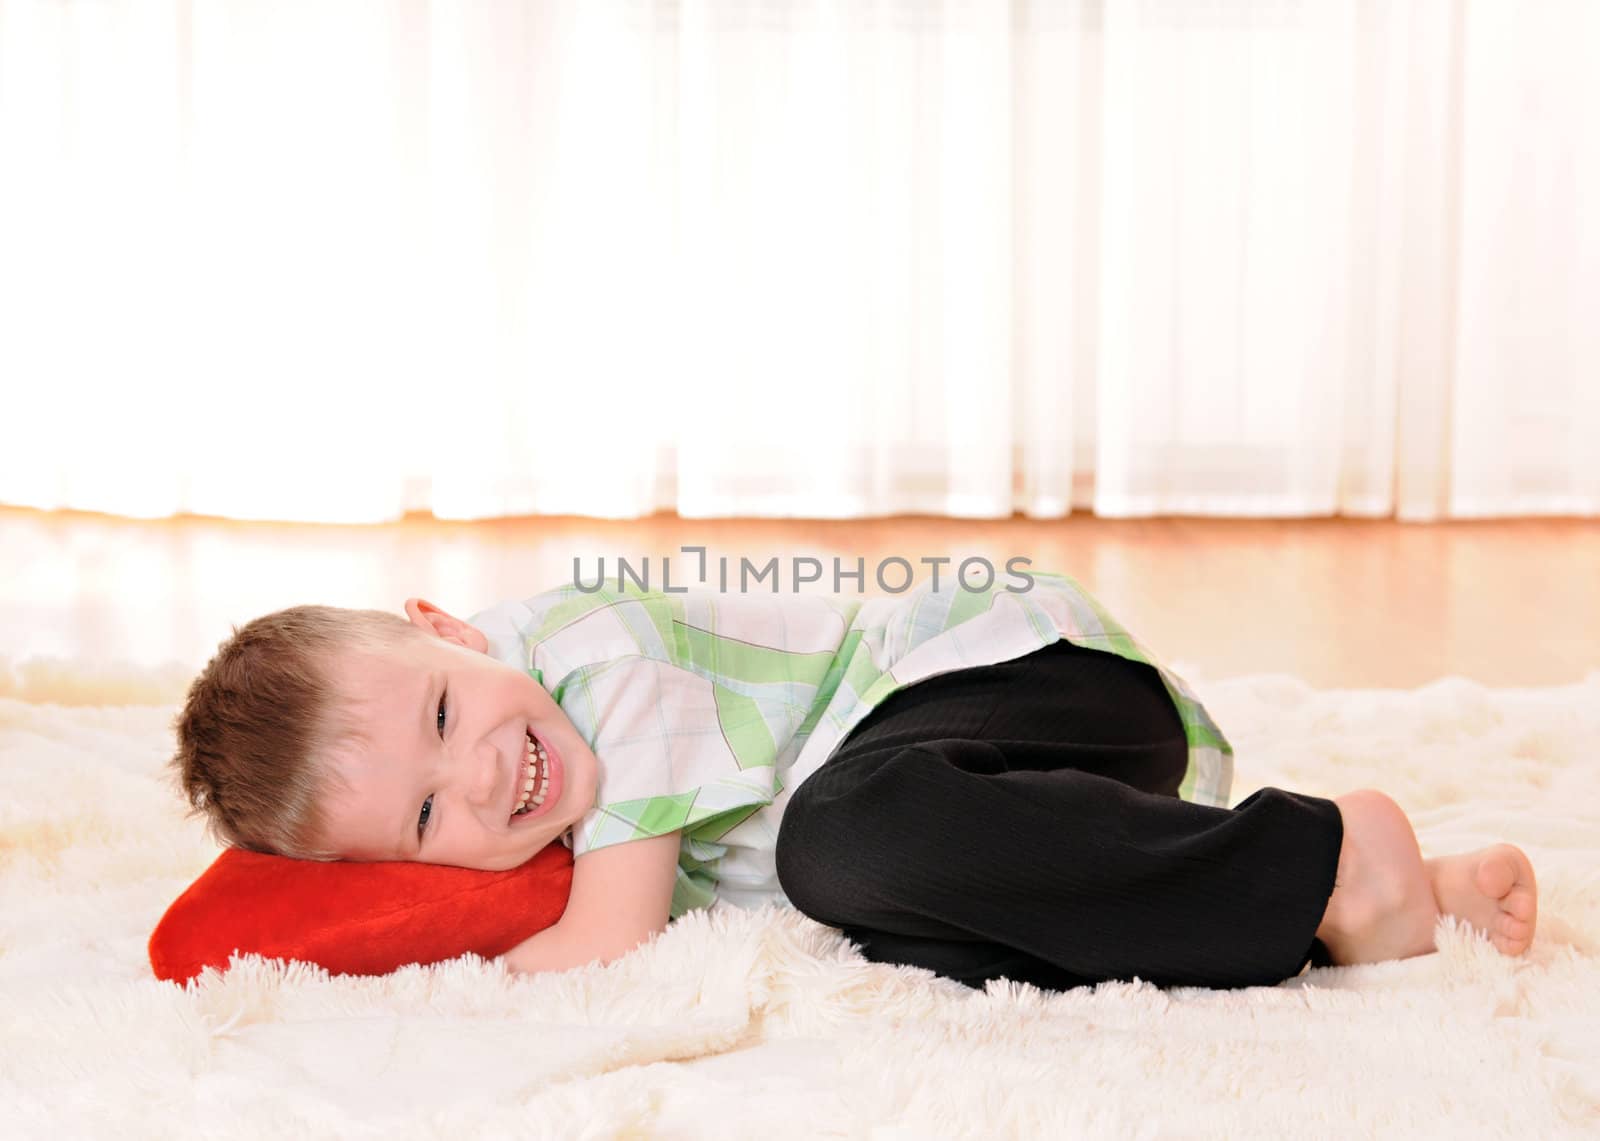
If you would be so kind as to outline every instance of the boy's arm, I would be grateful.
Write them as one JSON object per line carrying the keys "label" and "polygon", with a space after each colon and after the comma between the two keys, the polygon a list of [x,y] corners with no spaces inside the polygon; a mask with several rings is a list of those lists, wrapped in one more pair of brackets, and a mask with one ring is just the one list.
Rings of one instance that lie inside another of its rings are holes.
{"label": "boy's arm", "polygon": [[667,926],[677,872],[681,830],[659,836],[614,845],[578,856],[574,861],[569,904],[557,923],[513,947],[503,955],[508,969],[522,973],[562,970],[585,965],[597,959],[606,964],[624,955]]}

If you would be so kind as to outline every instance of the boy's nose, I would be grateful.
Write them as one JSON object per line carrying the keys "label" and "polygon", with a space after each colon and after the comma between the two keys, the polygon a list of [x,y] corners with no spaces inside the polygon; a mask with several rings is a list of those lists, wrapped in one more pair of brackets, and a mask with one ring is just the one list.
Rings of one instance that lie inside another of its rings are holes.
{"label": "boy's nose", "polygon": [[464,771],[473,773],[468,793],[473,804],[485,809],[497,807],[497,801],[505,792],[504,785],[508,782],[507,769],[499,752],[489,740],[480,740],[471,746],[471,755],[462,767]]}
{"label": "boy's nose", "polygon": [[490,741],[484,740],[478,747],[481,754],[479,768],[482,784],[479,795],[481,801],[487,809],[497,807],[497,801],[505,791],[500,787],[509,780],[505,773],[506,767],[499,752]]}

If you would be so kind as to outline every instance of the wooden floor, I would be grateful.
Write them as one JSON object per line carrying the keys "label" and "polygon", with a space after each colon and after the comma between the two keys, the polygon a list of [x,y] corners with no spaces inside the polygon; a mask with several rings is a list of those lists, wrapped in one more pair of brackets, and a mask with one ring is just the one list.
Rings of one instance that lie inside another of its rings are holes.
{"label": "wooden floor", "polygon": [[[90,514],[0,510],[0,655],[15,661],[39,655],[199,667],[236,622],[300,601],[393,608],[415,593],[463,616],[491,602],[571,581],[576,559],[587,582],[603,556],[609,574],[620,556],[637,570],[648,557],[654,586],[665,556],[672,557],[673,584],[694,586],[684,545],[706,546],[714,588],[719,558],[727,558],[735,582],[741,557],[756,565],[808,555],[848,570],[864,559],[868,594],[880,594],[873,572],[885,559],[905,558],[927,579],[925,559],[982,557],[1001,570],[1012,557],[1074,576],[1161,658],[1212,678],[1259,672],[1289,672],[1321,687],[1412,687],[1449,674],[1501,686],[1565,684],[1600,668],[1600,526],[1591,520],[1522,520],[1418,525],[1341,519],[1300,521],[1164,519],[1130,521],[1097,519],[972,521],[914,517],[862,521],[684,520],[671,516],[617,522],[563,517],[459,524],[420,519],[373,527],[241,523],[195,518],[136,522]],[[904,572],[885,563],[890,586]]]}

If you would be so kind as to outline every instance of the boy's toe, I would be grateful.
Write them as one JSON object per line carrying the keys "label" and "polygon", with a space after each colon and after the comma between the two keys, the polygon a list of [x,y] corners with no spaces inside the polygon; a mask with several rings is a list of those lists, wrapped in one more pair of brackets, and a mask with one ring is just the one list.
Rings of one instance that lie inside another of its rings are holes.
{"label": "boy's toe", "polygon": [[1499,900],[1507,896],[1517,879],[1517,869],[1509,852],[1503,850],[1506,846],[1500,845],[1485,854],[1478,866],[1476,878],[1478,888],[1487,898]]}
{"label": "boy's toe", "polygon": [[1454,915],[1488,935],[1495,948],[1506,955],[1520,955],[1531,946],[1536,930],[1538,889],[1531,862],[1523,851],[1512,844],[1499,844],[1474,852],[1444,857],[1431,862],[1434,891],[1441,911]]}
{"label": "boy's toe", "polygon": [[1532,925],[1526,921],[1518,919],[1510,915],[1502,914],[1497,921],[1498,930],[1508,937],[1515,939],[1526,939],[1531,933]]}

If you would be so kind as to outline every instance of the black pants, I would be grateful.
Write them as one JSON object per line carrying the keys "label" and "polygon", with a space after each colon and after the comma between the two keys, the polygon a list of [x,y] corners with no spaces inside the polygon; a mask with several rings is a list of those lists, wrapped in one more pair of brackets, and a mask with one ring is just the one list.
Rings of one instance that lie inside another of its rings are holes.
{"label": "black pants", "polygon": [[1054,990],[1134,976],[1160,986],[1232,987],[1274,984],[1328,958],[1315,934],[1331,894],[1343,833],[1342,817],[1333,801],[1265,787],[1232,809],[1192,804],[1175,796],[1188,760],[1180,714],[1153,667],[1062,641],[1009,662],[938,675],[894,692],[861,721],[815,774],[796,790],[782,817],[776,852],[778,879],[791,904],[818,922],[839,928],[873,961],[919,966],[975,987],[1000,976]]}

